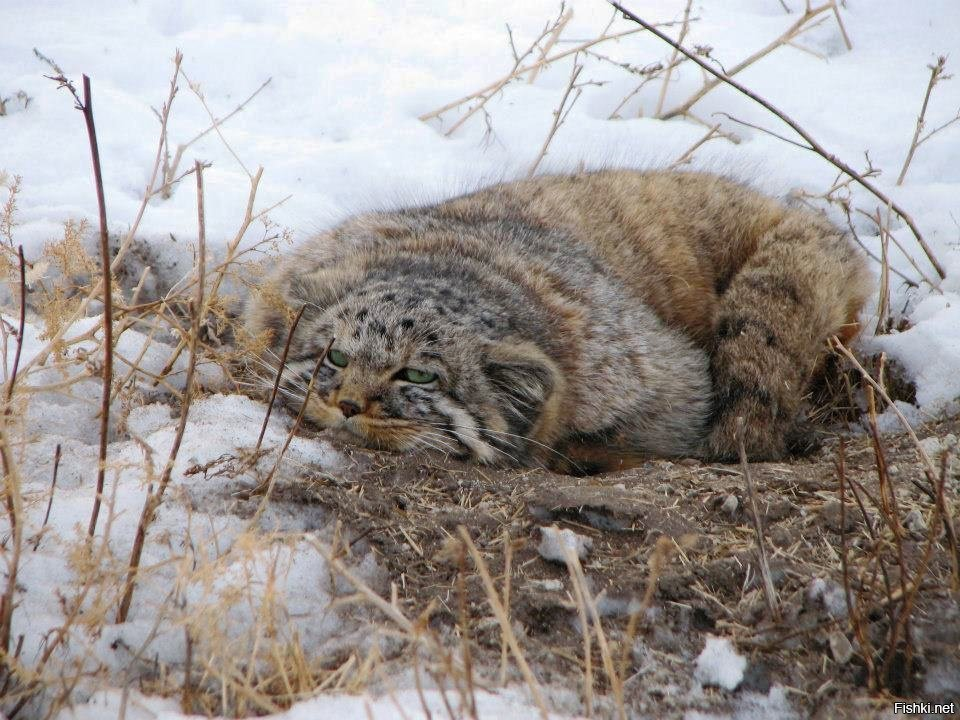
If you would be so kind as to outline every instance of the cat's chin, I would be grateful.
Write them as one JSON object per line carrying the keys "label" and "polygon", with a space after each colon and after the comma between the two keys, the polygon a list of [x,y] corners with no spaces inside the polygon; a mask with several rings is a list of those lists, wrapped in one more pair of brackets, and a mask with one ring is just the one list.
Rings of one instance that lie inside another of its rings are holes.
{"label": "cat's chin", "polygon": [[374,450],[421,454],[467,461],[473,458],[472,452],[458,443],[449,440],[450,447],[441,447],[423,437],[415,424],[407,422],[383,421],[365,419],[358,422],[358,418],[351,418],[325,430],[326,434],[333,440],[347,444],[365,447]]}

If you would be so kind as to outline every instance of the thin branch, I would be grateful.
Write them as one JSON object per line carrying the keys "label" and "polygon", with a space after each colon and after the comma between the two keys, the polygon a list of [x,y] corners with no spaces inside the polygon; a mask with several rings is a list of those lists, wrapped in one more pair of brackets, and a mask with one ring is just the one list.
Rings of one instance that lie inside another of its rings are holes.
{"label": "thin branch", "polygon": [[847,32],[838,8],[837,0],[832,0],[831,5],[839,29],[847,50],[850,51],[854,48]]}
{"label": "thin branch", "polygon": [[[918,272],[922,281],[926,283],[937,292],[942,294],[942,290],[937,283],[932,280],[919,266],[915,259],[908,253],[893,233],[889,232],[888,223],[886,232],[887,236],[901,252],[914,269]],[[857,207],[856,211],[876,224],[879,234],[884,233],[884,224],[880,219],[879,209],[872,215]]]}
{"label": "thin branch", "polygon": [[722,111],[718,111],[711,114],[715,116],[718,115],[725,117],[733,122],[762,132],[801,149],[810,150],[809,146],[795,141],[761,126],[745,121],[741,120]]}
{"label": "thin branch", "polygon": [[[210,125],[187,142],[178,145],[172,161],[164,174],[165,184],[159,189],[163,190],[175,184],[180,178],[175,178],[176,172],[185,150],[216,129],[219,134],[219,128],[242,110],[272,81],[272,77],[268,77],[265,81],[234,109],[222,118],[214,118],[208,108],[204,105],[212,121]],[[198,94],[202,101],[202,96],[181,70],[181,75],[186,79],[192,90]]]}
{"label": "thin branch", "polygon": [[269,401],[268,406],[256,444],[253,456],[257,458],[269,421],[279,388],[294,333],[307,307],[304,303],[294,318],[287,336],[282,353],[280,357],[274,383]]}
{"label": "thin branch", "polygon": [[59,442],[55,449],[54,463],[50,491],[50,495],[42,524],[33,548],[34,552],[38,549],[42,536],[42,532],[48,522],[51,511],[58,478],[58,473],[60,465],[62,448]]}
{"label": "thin branch", "polygon": [[948,505],[941,503],[941,496],[937,489],[938,482],[937,471],[911,425],[884,388],[863,366],[855,355],[834,335],[831,339],[832,346],[852,363],[864,379],[880,396],[897,417],[913,443],[920,459],[929,487],[916,480],[911,480],[912,484],[936,504],[941,504],[942,521],[946,537],[951,553],[954,588],[960,587],[960,549]]}
{"label": "thin branch", "polygon": [[520,671],[524,678],[543,719],[547,720],[549,715],[542,691],[529,666],[523,654],[512,628],[506,611],[495,588],[487,566],[465,526],[458,526],[458,532],[468,551],[480,576],[487,599],[505,637]]}
{"label": "thin branch", "polygon": [[[574,63],[568,83],[559,105],[553,112],[553,121],[549,132],[534,162],[529,169],[527,177],[532,178],[547,152],[549,146],[557,131],[564,121],[567,115],[579,98],[583,87],[577,87],[576,81],[584,66],[577,63],[575,56]],[[575,89],[576,91],[570,103],[569,108],[564,112],[568,100]]]}
{"label": "thin branch", "polygon": [[20,309],[17,345],[12,371],[7,383],[4,408],[0,425],[0,459],[4,476],[4,499],[10,526],[12,549],[7,564],[7,583],[0,601],[0,656],[7,654],[10,648],[11,631],[20,558],[22,550],[23,522],[23,507],[19,473],[11,456],[6,430],[12,414],[12,399],[25,328],[25,264],[22,246],[18,246],[20,297]]}
{"label": "thin branch", "polygon": [[[178,50],[174,59],[174,71],[171,78],[168,96],[161,113],[161,130],[153,167],[141,200],[136,217],[123,237],[110,267],[113,272],[117,271],[136,234],[150,200],[157,192],[156,183],[160,171],[165,143],[166,128],[172,104],[177,92],[176,81],[183,55]],[[102,277],[81,301],[71,315],[56,331],[43,347],[22,370],[27,371],[35,366],[43,365],[53,350],[61,346],[64,335],[85,314],[90,302],[101,293]]]}
{"label": "thin branch", "polygon": [[[574,15],[572,9],[564,13],[555,24],[541,50],[539,61],[545,60],[550,51],[559,39],[564,29]],[[543,65],[539,65],[530,72],[527,81],[529,85],[534,83]],[[561,3],[561,13],[563,9],[563,5]]]}
{"label": "thin branch", "polygon": [[[666,69],[654,113],[654,117],[659,117],[662,113],[665,100],[673,68],[678,64],[679,50],[674,48]],[[692,4],[692,0],[687,0],[684,10],[681,28],[678,38],[677,43],[682,44],[689,30],[689,18]]]}
{"label": "thin branch", "polygon": [[947,58],[943,56],[939,56],[936,63],[928,66],[930,70],[930,77],[927,84],[920,112],[917,118],[915,129],[911,144],[895,184],[899,187],[903,182],[911,162],[918,147],[936,133],[960,119],[960,114],[933,130],[922,138],[920,137],[925,123],[925,116],[933,88],[942,80],[947,79],[951,76],[945,75],[945,66]]}
{"label": "thin branch", "polygon": [[[480,98],[485,102],[511,81],[522,76],[538,67],[548,65],[566,57],[582,52],[595,45],[608,41],[615,40],[642,32],[642,29],[632,29],[611,34],[605,33],[598,37],[556,54],[525,66],[516,66],[505,76],[475,91],[432,111],[419,115],[418,120],[427,121],[437,118],[446,112],[472,100]],[[669,26],[677,23],[664,23],[658,26]],[[519,58],[522,61],[529,51]]]}
{"label": "thin branch", "polygon": [[600,652],[603,667],[614,698],[614,704],[619,720],[626,720],[626,711],[624,703],[622,678],[618,675],[611,650],[603,630],[596,602],[590,592],[586,577],[576,551],[565,543],[562,548],[565,562],[573,584],[579,588],[578,593],[588,612],[596,633],[598,648]]}
{"label": "thin branch", "polygon": [[775,622],[780,622],[781,616],[778,598],[769,565],[761,517],[759,512],[755,489],[752,479],[744,441],[745,421],[741,416],[737,421],[737,440],[742,471],[745,481],[749,499],[758,549],[759,562],[763,584],[765,598],[772,617]]}
{"label": "thin branch", "polygon": [[112,297],[113,285],[104,191],[96,131],[94,121],[90,80],[87,75],[82,75],[83,101],[80,106],[86,125],[91,152],[98,207],[101,265],[101,281],[103,304],[102,322],[103,336],[103,354],[102,387],[100,414],[98,464],[95,496],[87,533],[91,539],[95,534],[105,481],[107,450],[109,431],[110,399],[112,394],[113,368],[113,308]]}
{"label": "thin branch", "polygon": [[709,128],[708,132],[699,139],[670,165],[671,168],[676,168],[684,164],[689,163],[694,152],[703,145],[718,135],[720,124],[715,124]]}
{"label": "thin branch", "polygon": [[[767,45],[727,70],[718,71],[702,61],[697,62],[712,75],[715,79],[704,82],[700,89],[685,101],[676,107],[658,117],[665,120],[684,115],[688,111],[706,95],[722,83],[747,68],[786,43],[796,37],[806,29],[806,25],[815,17],[831,9],[832,3],[827,2],[814,8],[807,8],[803,15],[799,18],[779,36]],[[674,41],[669,41],[676,52],[686,53],[682,46],[682,40]],[[613,2],[614,7],[621,8],[617,3]],[[623,11],[626,16],[628,11]],[[637,20],[629,15],[632,19]]]}
{"label": "thin branch", "polygon": [[640,25],[668,44],[677,49],[713,76],[737,90],[775,115],[793,129],[809,145],[808,149],[819,155],[853,179],[898,214],[910,228],[914,236],[941,279],[945,277],[945,271],[924,239],[920,231],[908,213],[896,204],[872,183],[834,155],[828,152],[806,131],[798,123],[767,101],[727,75],[716,70],[693,53],[680,45],[652,25],[623,7],[618,3],[611,0],[611,4],[627,17]]}
{"label": "thin branch", "polygon": [[22,348],[25,328],[26,292],[25,269],[25,261],[22,244],[18,248],[19,285],[19,309],[17,343],[10,375],[6,382],[4,414],[8,415],[13,410],[10,406],[17,377]]}
{"label": "thin branch", "polygon": [[206,249],[205,240],[205,218],[202,164],[198,161],[195,165],[197,188],[198,214],[198,239],[196,295],[192,302],[191,329],[189,339],[189,357],[179,421],[169,455],[156,491],[150,491],[144,504],[130,556],[124,593],[117,613],[117,623],[125,622],[131,603],[142,553],[148,529],[154,518],[169,483],[185,430],[192,400],[194,378],[198,349],[201,320],[204,304],[204,286]]}
{"label": "thin branch", "polygon": [[331,337],[315,364],[306,388],[302,402],[295,420],[288,433],[284,443],[279,450],[274,464],[268,475],[250,494],[256,494],[262,492],[263,496],[257,509],[250,521],[251,526],[260,518],[265,511],[273,490],[276,476],[284,455],[292,441],[301,424],[313,391],[318,373],[336,338]]}

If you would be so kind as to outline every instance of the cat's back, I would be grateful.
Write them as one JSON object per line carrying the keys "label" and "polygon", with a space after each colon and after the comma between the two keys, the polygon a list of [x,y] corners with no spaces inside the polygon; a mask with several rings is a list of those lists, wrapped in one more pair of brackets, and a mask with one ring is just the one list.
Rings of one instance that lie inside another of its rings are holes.
{"label": "cat's back", "polygon": [[452,218],[498,218],[541,228],[561,231],[568,241],[584,244],[602,263],[606,272],[656,311],[665,322],[685,328],[696,340],[707,344],[714,330],[715,301],[745,258],[755,251],[758,238],[791,211],[774,200],[722,177],[702,173],[648,172],[621,170],[550,176],[500,184],[440,204],[432,212]]}

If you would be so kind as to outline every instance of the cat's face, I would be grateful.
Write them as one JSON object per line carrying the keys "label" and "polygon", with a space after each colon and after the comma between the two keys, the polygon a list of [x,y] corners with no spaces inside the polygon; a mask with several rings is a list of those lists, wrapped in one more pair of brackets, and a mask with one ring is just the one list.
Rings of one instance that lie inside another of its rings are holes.
{"label": "cat's face", "polygon": [[[314,377],[304,416],[319,427],[335,429],[353,441],[377,448],[403,451],[429,449],[490,463],[528,463],[531,449],[546,438],[560,374],[552,362],[534,345],[497,336],[476,316],[486,311],[467,306],[468,297],[459,297],[442,284],[419,283],[405,288],[392,280],[368,280],[323,307],[309,304],[294,334],[283,377],[281,396],[297,412]],[[275,366],[283,338],[268,357]]]}

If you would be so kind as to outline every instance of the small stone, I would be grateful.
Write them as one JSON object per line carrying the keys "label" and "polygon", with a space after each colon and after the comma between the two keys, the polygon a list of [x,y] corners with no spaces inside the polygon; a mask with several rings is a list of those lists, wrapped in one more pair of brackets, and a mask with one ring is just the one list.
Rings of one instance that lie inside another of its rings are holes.
{"label": "small stone", "polygon": [[940,439],[935,436],[930,436],[919,441],[919,445],[927,456],[933,460],[940,454],[942,447]]}
{"label": "small stone", "polygon": [[900,474],[900,470],[899,466],[895,464],[892,464],[887,467],[888,474],[892,476],[896,476]]}
{"label": "small stone", "polygon": [[849,662],[855,650],[846,635],[836,629],[829,634],[829,643],[831,654],[834,659],[838,664],[843,665]]}
{"label": "small stone", "polygon": [[773,527],[768,530],[768,536],[772,544],[781,548],[790,546],[794,543],[796,536],[787,528],[778,525]]}
{"label": "small stone", "polygon": [[[820,510],[821,519],[825,527],[834,532],[841,532],[841,505],[839,500],[835,499],[831,499],[824,503]],[[854,513],[854,509],[852,505],[848,504],[844,509],[844,519],[842,531],[849,532],[854,529],[856,523]]]}
{"label": "small stone", "polygon": [[904,520],[904,525],[909,532],[919,535],[926,535],[927,525],[922,513],[916,507],[908,512]]}
{"label": "small stone", "polygon": [[765,503],[763,507],[763,519],[765,523],[776,522],[784,519],[794,514],[798,508],[789,500],[785,498],[775,498]]}
{"label": "small stone", "polygon": [[558,579],[535,579],[529,581],[529,585],[543,592],[559,592],[563,590],[563,582]]}
{"label": "small stone", "polygon": [[722,511],[730,515],[734,515],[739,508],[739,500],[736,495],[730,494],[724,500],[721,506]]}

